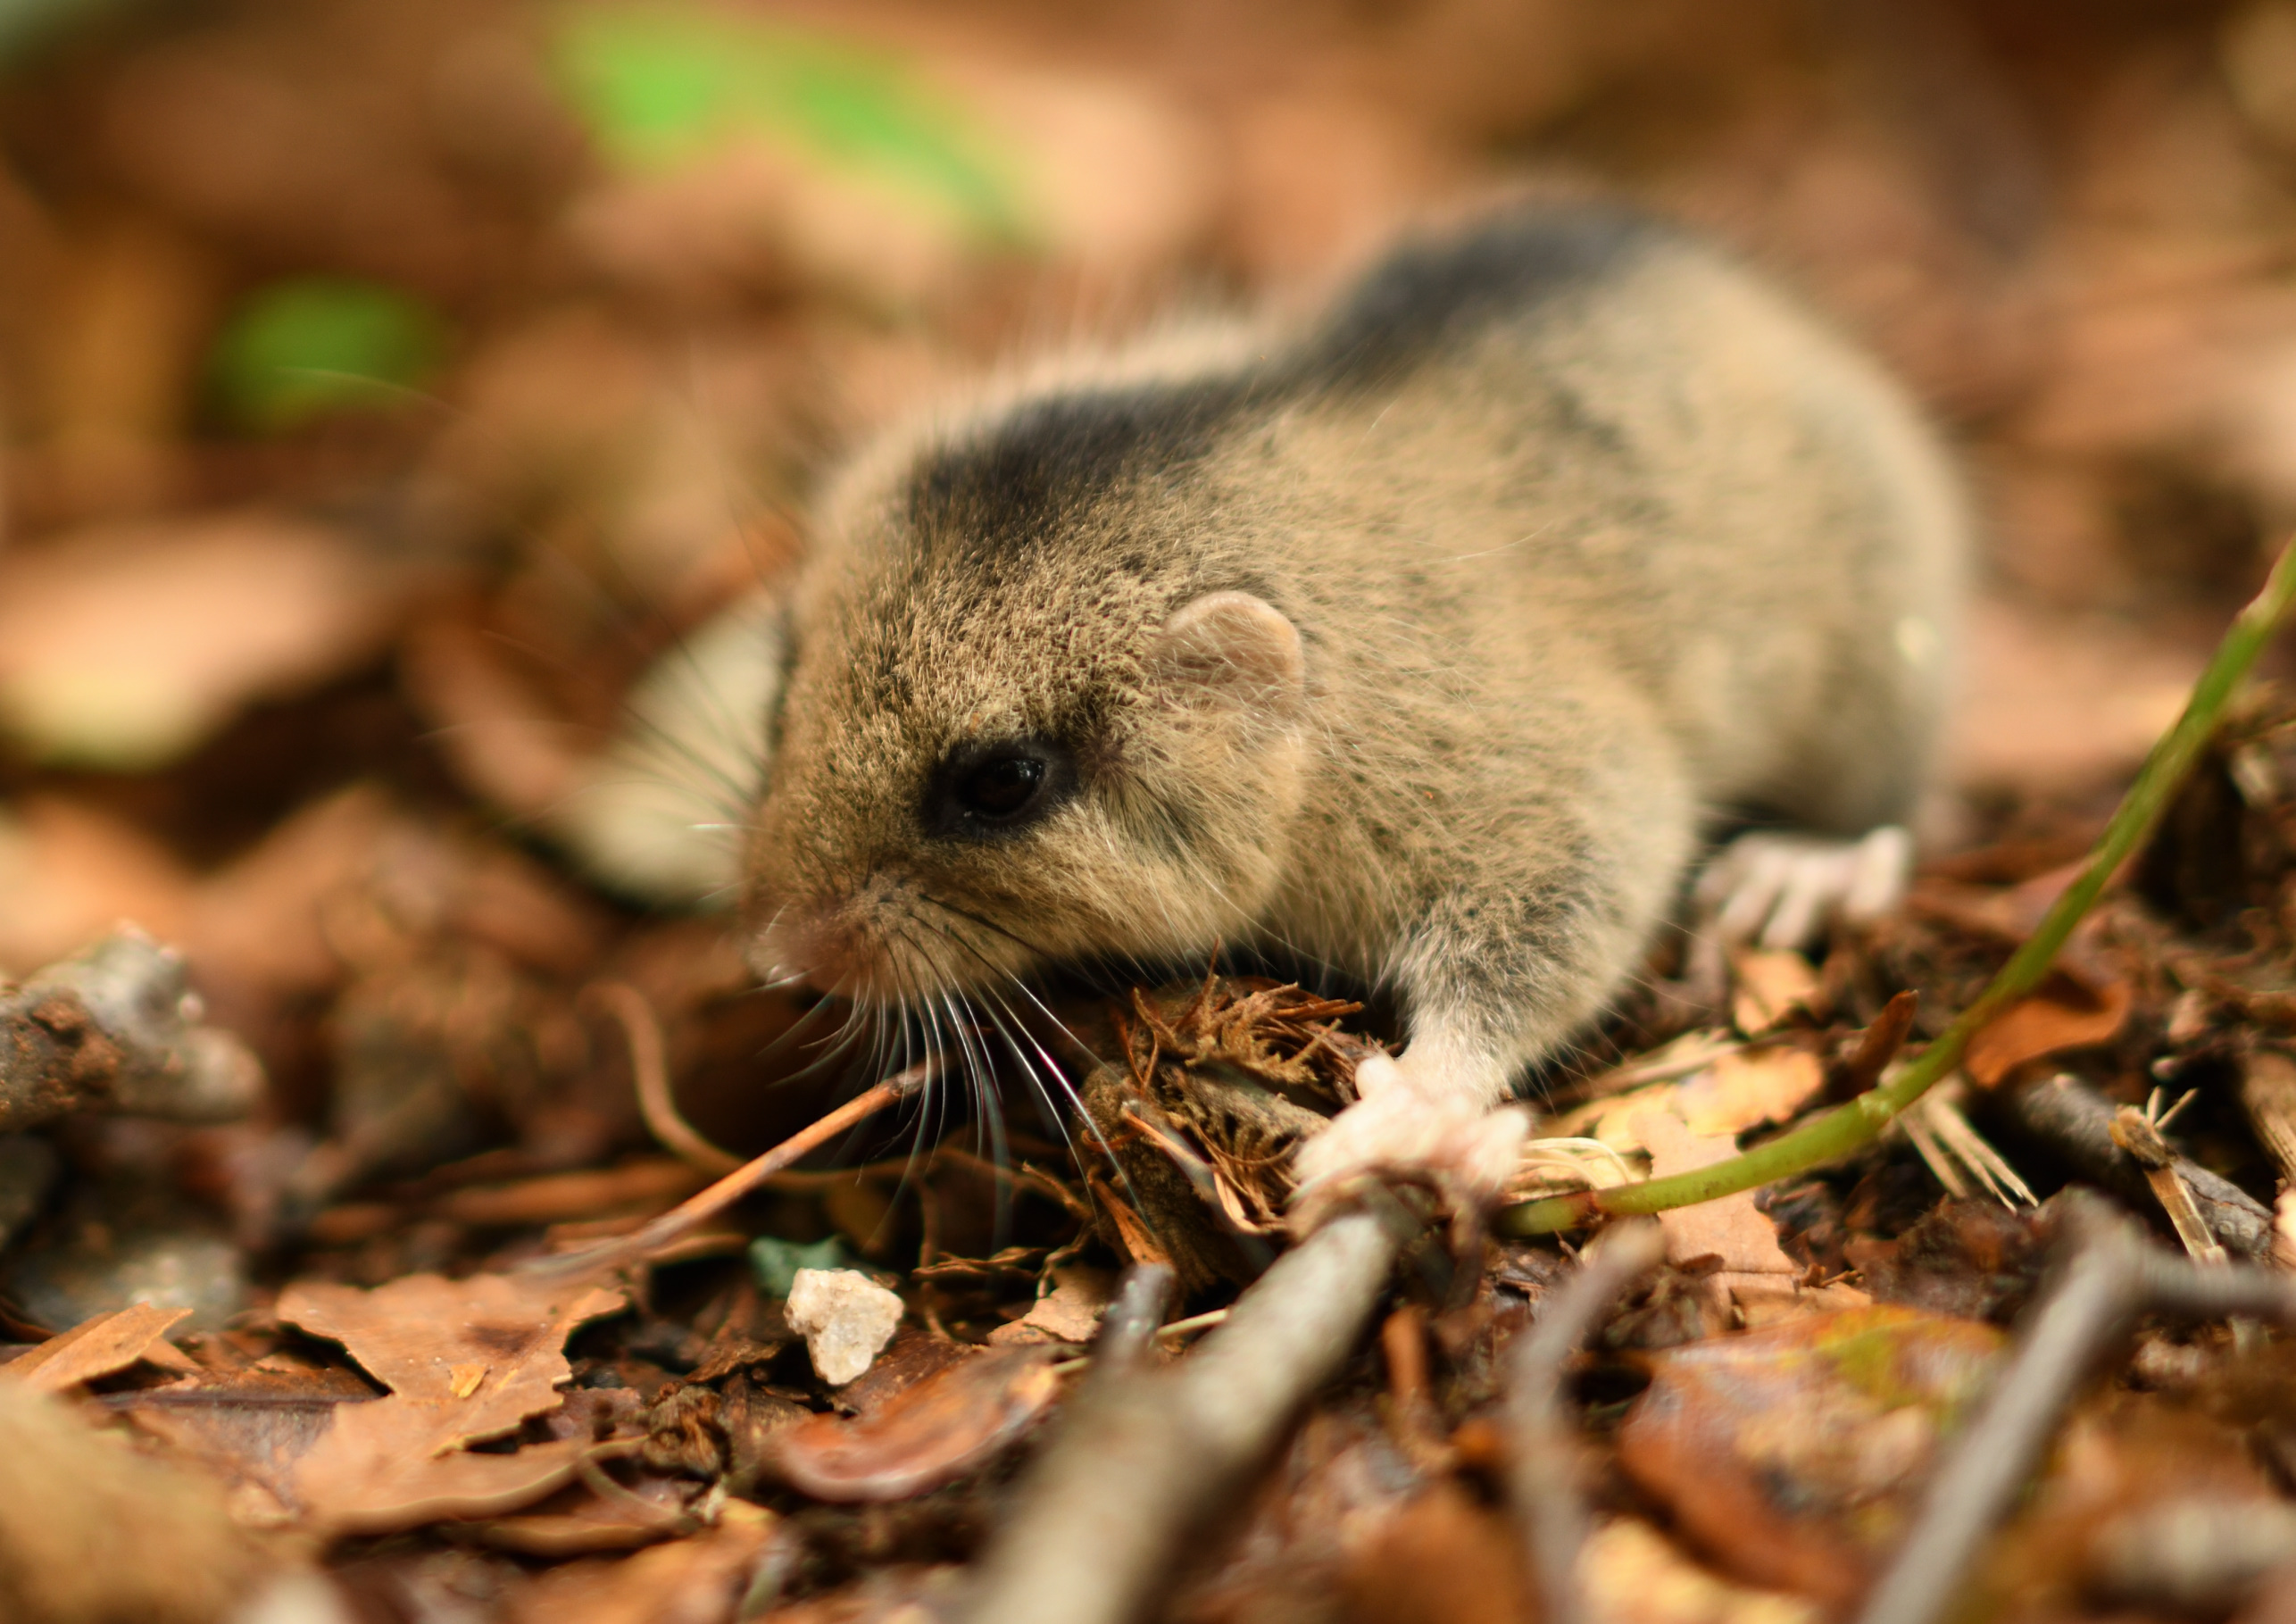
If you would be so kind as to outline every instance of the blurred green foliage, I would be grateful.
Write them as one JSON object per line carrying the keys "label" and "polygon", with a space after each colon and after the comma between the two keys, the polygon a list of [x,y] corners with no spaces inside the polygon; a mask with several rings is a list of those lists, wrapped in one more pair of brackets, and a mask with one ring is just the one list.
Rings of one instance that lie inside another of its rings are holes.
{"label": "blurred green foliage", "polygon": [[125,7],[126,0],[0,0],[0,68],[13,68],[21,58],[76,27]]}
{"label": "blurred green foliage", "polygon": [[861,183],[877,185],[948,214],[972,235],[992,241],[1024,242],[1032,236],[1019,163],[973,111],[922,79],[896,55],[865,45],[769,21],[692,6],[588,6],[568,14],[553,40],[553,62],[563,88],[609,161],[640,171],[669,169],[739,138],[761,139]]}
{"label": "blurred green foliage", "polygon": [[215,394],[233,422],[269,432],[287,429],[329,412],[389,404],[430,379],[447,349],[446,324],[428,305],[393,287],[351,279],[313,277],[275,281],[255,290],[225,323],[210,354],[210,377]]}
{"label": "blurred green foliage", "polygon": [[809,1245],[771,1237],[763,1237],[753,1241],[748,1251],[752,1270],[761,1289],[771,1297],[786,1300],[794,1286],[795,1274],[801,1270],[836,1270],[853,1268],[856,1263],[840,1238],[834,1235]]}

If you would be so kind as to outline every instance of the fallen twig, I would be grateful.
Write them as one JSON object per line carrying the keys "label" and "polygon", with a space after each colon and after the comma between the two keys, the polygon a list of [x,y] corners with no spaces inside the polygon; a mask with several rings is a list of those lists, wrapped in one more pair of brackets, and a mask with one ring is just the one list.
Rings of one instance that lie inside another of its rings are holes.
{"label": "fallen twig", "polygon": [[0,1133],[26,1130],[71,1112],[145,1115],[188,1121],[222,1121],[244,1116],[262,1091],[263,1072],[254,1056],[231,1034],[199,1024],[198,1001],[188,991],[181,956],[131,927],[40,971],[17,987],[0,981]]}
{"label": "fallen twig", "polygon": [[[2017,1125],[2064,1157],[2083,1177],[2134,1203],[2153,1200],[2158,1194],[2143,1163],[2117,1140],[2113,1132],[2116,1107],[2094,1090],[2070,1077],[2061,1075],[2004,1095],[2001,1103]],[[2190,1159],[2172,1154],[2167,1166],[2192,1203],[2210,1236],[2236,1255],[2253,1261],[2267,1256],[2272,1244],[2273,1213],[2231,1182]]]}
{"label": "fallen twig", "polygon": [[2235,688],[2259,657],[2296,595],[2296,537],[2284,545],[2260,593],[2237,615],[2200,679],[2179,720],[2155,745],[2077,877],[1972,1004],[1894,1079],[1739,1157],[1672,1177],[1535,1200],[1500,1212],[1493,1225],[1502,1234],[1524,1236],[1579,1227],[1603,1216],[1656,1212],[1756,1187],[1841,1159],[1875,1139],[1898,1114],[1957,1067],[1971,1037],[2042,982],[2065,942],[2125,862],[2138,850],[2202,753]]}
{"label": "fallen twig", "polygon": [[2240,1085],[2240,1100],[2260,1144],[2275,1165],[2283,1180],[2296,1182],[2296,1062],[2275,1049],[2258,1047],[2244,1057]]}
{"label": "fallen twig", "polygon": [[2075,1250],[2047,1294],[2026,1316],[2014,1359],[1961,1428],[1951,1453],[1930,1484],[1913,1529],[1868,1598],[1859,1624],[1933,1624],[1954,1602],[1986,1537],[2004,1520],[2017,1495],[2034,1472],[2083,1380],[2145,1312],[2200,1320],[2254,1317],[2296,1328],[2296,1280],[2248,1266],[2200,1268],[2139,1238],[2127,1220],[2091,1195],[2076,1200],[2067,1217],[2067,1245]]}
{"label": "fallen twig", "polygon": [[1227,1320],[1179,1365],[1097,1383],[1020,1487],[1014,1508],[979,1562],[961,1618],[987,1624],[1118,1624],[1141,1616],[1170,1577],[1175,1549],[1185,1534],[1219,1510],[1273,1448],[1302,1403],[1346,1360],[1385,1284],[1408,1224],[1395,1213],[1357,1212],[1336,1218],[1277,1261],[1236,1302]]}
{"label": "fallen twig", "polygon": [[774,1175],[847,1128],[921,1089],[936,1073],[935,1062],[924,1061],[886,1079],[631,1234],[582,1250],[533,1261],[523,1266],[526,1272],[570,1277],[618,1271],[645,1263],[769,1180]]}
{"label": "fallen twig", "polygon": [[622,1027],[629,1050],[634,1086],[643,1120],[657,1141],[683,1160],[710,1174],[723,1176],[742,1167],[741,1159],[710,1142],[679,1112],[669,1081],[666,1047],[659,1020],[650,1002],[636,987],[620,981],[603,981],[586,988],[586,996],[604,1007]]}
{"label": "fallen twig", "polygon": [[1126,1270],[1115,1297],[1104,1313],[1092,1345],[1094,1386],[1105,1385],[1125,1377],[1140,1364],[1153,1345],[1176,1277],[1168,1264],[1135,1264]]}
{"label": "fallen twig", "polygon": [[1634,1222],[1606,1230],[1587,1253],[1583,1267],[1544,1303],[1535,1328],[1516,1351],[1508,1393],[1512,1449],[1510,1489],[1539,1594],[1543,1624],[1582,1624],[1586,1611],[1577,1570],[1588,1525],[1572,1429],[1564,1412],[1562,1391],[1569,1361],[1597,1322],[1626,1289],[1664,1259],[1664,1235],[1654,1223]]}
{"label": "fallen twig", "polygon": [[1154,1335],[1160,1342],[1177,1342],[1193,1335],[1209,1330],[1225,1322],[1230,1313],[1228,1309],[1222,1308],[1162,1325]]}
{"label": "fallen twig", "polygon": [[2152,1120],[2134,1106],[2123,1106],[2115,1112],[2110,1128],[2113,1141],[2142,1168],[2145,1178],[2190,1256],[2200,1263],[2221,1264],[2229,1259],[2205,1220],[2193,1193],[2180,1173],[2177,1157]]}

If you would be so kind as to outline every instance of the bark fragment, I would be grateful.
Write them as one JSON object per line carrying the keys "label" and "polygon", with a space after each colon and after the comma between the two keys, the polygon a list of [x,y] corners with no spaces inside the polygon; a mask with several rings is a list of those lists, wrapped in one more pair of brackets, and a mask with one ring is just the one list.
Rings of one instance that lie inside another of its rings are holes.
{"label": "bark fragment", "polygon": [[200,1002],[188,991],[182,956],[130,926],[40,971],[18,987],[0,987],[0,1132],[23,1131],[75,1112],[141,1115],[197,1122],[226,1121],[245,1114],[263,1086],[261,1065],[240,1041],[227,1032],[200,1024]]}

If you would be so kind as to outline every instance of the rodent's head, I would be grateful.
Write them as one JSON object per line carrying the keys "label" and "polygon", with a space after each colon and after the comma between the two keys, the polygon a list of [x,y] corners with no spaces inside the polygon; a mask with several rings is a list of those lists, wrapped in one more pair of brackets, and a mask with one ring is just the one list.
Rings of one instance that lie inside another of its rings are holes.
{"label": "rodent's head", "polygon": [[1284,876],[1285,830],[1304,795],[1309,679],[1300,633],[1244,568],[1244,539],[1222,528],[1206,453],[1154,440],[1169,423],[1109,422],[1106,399],[1041,404],[962,437],[859,471],[830,507],[791,601],[792,665],[778,698],[768,789],[752,828],[745,877],[752,962],[768,977],[794,976],[864,1002],[911,1004],[1026,973],[1049,961],[1194,954],[1244,934]]}

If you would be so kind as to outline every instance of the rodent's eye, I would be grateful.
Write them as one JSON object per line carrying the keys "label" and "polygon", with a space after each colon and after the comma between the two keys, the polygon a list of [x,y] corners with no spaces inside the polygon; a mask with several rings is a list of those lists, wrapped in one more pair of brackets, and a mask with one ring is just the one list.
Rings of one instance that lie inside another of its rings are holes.
{"label": "rodent's eye", "polygon": [[1039,791],[1045,776],[1044,762],[1030,756],[1013,755],[992,759],[973,769],[956,786],[957,798],[965,810],[977,815],[1003,819],[1022,811]]}
{"label": "rodent's eye", "polygon": [[1074,779],[1067,754],[1057,746],[1037,740],[1011,740],[961,745],[944,759],[928,795],[927,820],[942,833],[980,836],[1008,832],[1025,826],[1053,809]]}

